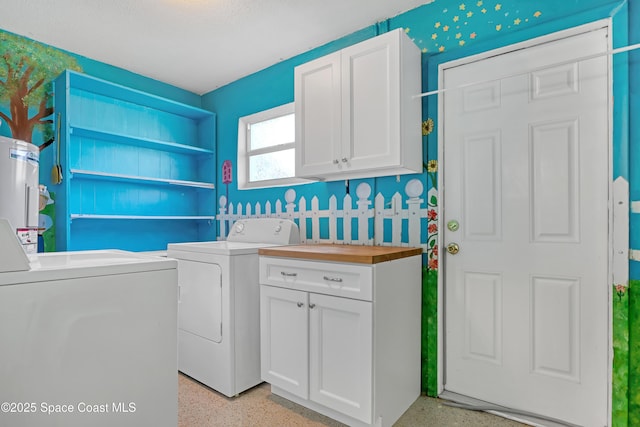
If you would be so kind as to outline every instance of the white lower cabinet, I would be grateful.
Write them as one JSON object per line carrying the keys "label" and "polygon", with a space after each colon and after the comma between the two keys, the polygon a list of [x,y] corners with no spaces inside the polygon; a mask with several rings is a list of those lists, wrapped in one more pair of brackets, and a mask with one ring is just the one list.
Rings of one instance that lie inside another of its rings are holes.
{"label": "white lower cabinet", "polygon": [[[420,394],[420,257],[412,257],[368,266],[339,263],[293,260],[260,256],[261,306],[261,378],[272,385],[272,392],[349,425],[362,426],[377,426],[392,425]],[[372,277],[364,286],[363,299],[348,298],[331,294],[345,294],[344,286],[351,286],[351,277]],[[317,272],[318,284],[309,279],[311,271]]]}
{"label": "white lower cabinet", "polygon": [[262,367],[263,379],[303,399],[308,399],[365,422],[371,422],[371,388],[372,374],[371,370],[372,348],[372,303],[263,285],[261,289],[261,305]]}

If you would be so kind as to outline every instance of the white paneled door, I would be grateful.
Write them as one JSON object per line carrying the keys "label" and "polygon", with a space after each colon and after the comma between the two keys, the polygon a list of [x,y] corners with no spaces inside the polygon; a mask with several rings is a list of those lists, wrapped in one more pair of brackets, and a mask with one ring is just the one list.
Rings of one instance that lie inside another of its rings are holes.
{"label": "white paneled door", "polygon": [[[609,141],[609,61],[606,55],[593,55],[608,50],[606,27],[578,34],[565,35],[523,48],[502,51],[471,62],[442,65],[442,83],[445,88],[463,87],[445,92],[441,99],[443,134],[442,144],[444,245],[456,253],[446,253],[444,269],[445,303],[445,389],[484,401],[584,426],[604,426],[608,424],[608,241]],[[591,55],[593,59],[577,60]]]}

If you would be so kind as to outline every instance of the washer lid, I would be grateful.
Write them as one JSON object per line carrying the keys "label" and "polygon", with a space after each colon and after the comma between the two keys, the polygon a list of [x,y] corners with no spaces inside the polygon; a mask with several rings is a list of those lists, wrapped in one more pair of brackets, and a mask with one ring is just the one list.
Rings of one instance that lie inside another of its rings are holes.
{"label": "washer lid", "polygon": [[94,250],[92,251],[60,252],[51,252],[38,254],[36,261],[32,262],[28,271],[5,272],[0,274],[0,286],[34,282],[51,282],[68,279],[136,273],[150,271],[176,269],[178,264],[175,260],[119,250]]}

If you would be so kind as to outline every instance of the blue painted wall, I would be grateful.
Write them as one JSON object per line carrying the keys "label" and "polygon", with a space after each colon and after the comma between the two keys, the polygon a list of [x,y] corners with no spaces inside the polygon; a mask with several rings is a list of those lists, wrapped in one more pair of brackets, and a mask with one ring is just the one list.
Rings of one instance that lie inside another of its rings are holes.
{"label": "blue painted wall", "polygon": [[[261,202],[264,207],[264,202],[280,199],[284,204],[284,193],[289,187],[278,187],[266,189],[237,190],[237,157],[238,118],[284,104],[292,102],[294,98],[294,67],[308,61],[377,35],[376,27],[372,26],[310,52],[279,63],[262,71],[239,80],[203,96],[203,108],[216,111],[218,119],[217,150],[218,162],[217,188],[219,194],[224,194],[228,190],[222,182],[222,162],[230,159],[234,167],[233,181],[228,187],[229,201],[234,204],[243,204]],[[347,192],[345,180],[325,183],[315,183],[292,186],[295,190],[298,198],[303,196],[309,201],[314,195],[319,198],[321,209],[326,209],[329,196],[336,195],[340,201]],[[355,194],[355,188],[361,182],[368,182],[373,188],[374,180],[354,180],[349,183],[350,194]]]}
{"label": "blue painted wall", "polygon": [[[640,42],[640,0],[576,0],[559,2],[554,0],[522,1],[467,1],[437,0],[383,22],[375,24],[349,36],[280,63],[203,96],[203,107],[218,112],[218,165],[229,158],[236,165],[237,120],[242,116],[293,101],[293,70],[295,66],[388,30],[403,27],[423,52],[423,91],[437,89],[437,68],[440,63],[501,47],[601,19],[611,19],[613,23],[613,47]],[[640,131],[634,125],[633,117],[640,111],[639,78],[640,52],[614,56],[613,176],[629,179],[631,184],[631,201],[640,200],[640,175],[631,165],[636,165],[640,147]],[[631,312],[627,321],[624,312],[614,307],[615,315],[621,315],[613,327],[622,338],[616,348],[616,358],[630,357],[629,374],[624,365],[614,375],[613,393],[614,401],[613,426],[627,426],[640,421],[640,394],[637,390],[638,374],[633,368],[640,366],[640,333],[629,333],[630,329],[639,329],[639,322]],[[431,331],[423,334],[423,388],[431,395],[435,394],[436,348],[437,295],[424,305],[423,329]],[[235,203],[252,203],[282,198],[286,188],[261,189],[238,191],[235,181],[228,188],[230,200]],[[387,197],[402,191],[407,180],[418,177],[426,184],[425,193],[431,186],[430,176],[424,174],[404,175],[398,183],[394,177],[369,179],[374,194],[381,192]],[[298,194],[307,197],[317,195],[321,202],[334,193],[340,200],[345,191],[344,182],[307,184],[295,187]],[[425,146],[425,162],[437,159],[437,130],[423,138]],[[437,125],[437,97],[423,98],[423,119],[433,118]],[[640,223],[635,213],[631,219],[631,248],[640,248]],[[437,262],[425,271],[425,294],[430,294],[429,287],[435,285]],[[640,279],[640,263],[631,260],[631,279]],[[218,171],[218,192],[225,191]],[[624,297],[633,296],[632,290]]]}
{"label": "blue painted wall", "polygon": [[[446,61],[500,47],[603,18],[613,18],[613,47],[640,42],[640,0],[598,0],[478,1],[436,0],[381,23],[375,23],[346,37],[277,64],[200,97],[194,94],[118,68],[75,55],[86,73],[145,91],[215,111],[218,117],[217,136],[218,193],[223,195],[226,190],[221,178],[221,163],[229,158],[236,165],[237,123],[239,117],[293,101],[293,70],[295,66],[392,29],[404,27],[423,52],[423,91],[437,88],[437,65]],[[629,178],[631,190],[630,201],[640,201],[640,173],[638,169],[640,150],[640,131],[633,118],[640,113],[640,51],[614,57],[615,72],[614,81],[614,175]],[[632,288],[629,293],[631,300],[628,324],[620,326],[629,348],[630,372],[615,384],[614,399],[628,400],[629,417],[614,417],[614,426],[640,425],[640,394],[638,390],[640,363],[640,313],[632,312],[631,307],[640,307]],[[354,190],[359,182],[366,181],[372,186],[374,194],[381,192],[387,197],[397,191],[401,192],[409,179],[418,178],[425,182],[425,193],[431,185],[430,177],[425,173],[402,176],[399,183],[392,177],[353,181],[349,187]],[[252,203],[283,198],[286,187],[238,191],[236,175],[228,189],[232,203]],[[317,195],[322,205],[332,193],[340,200],[347,190],[344,181],[317,183],[295,186],[297,194],[308,199]],[[631,249],[640,249],[640,214],[632,214],[630,221]],[[437,130],[425,138],[425,161],[437,158]],[[423,117],[437,119],[437,98],[431,97],[423,99]],[[640,280],[640,262],[630,261],[630,279]],[[42,162],[44,170],[49,171],[52,160],[45,157]],[[429,359],[426,364],[434,367],[436,359]],[[0,126],[0,134],[6,134],[6,129]]]}
{"label": "blue painted wall", "polygon": [[[614,2],[598,0],[559,2],[545,0],[529,2],[508,1],[504,2],[437,0],[383,22],[372,25],[348,36],[275,65],[204,95],[202,106],[218,113],[218,168],[225,159],[237,165],[237,124],[240,117],[293,101],[294,97],[293,70],[295,66],[392,29],[403,27],[423,52],[423,87],[425,91],[437,88],[437,65],[442,62],[511,44],[599,19],[614,16],[614,41],[618,46],[626,43],[627,30],[625,1]],[[252,203],[282,198],[286,188],[238,190],[236,176],[227,189],[231,203]],[[423,174],[403,175],[398,183],[395,176],[366,180],[371,184],[374,194],[381,192],[387,198],[397,191],[401,192],[409,179],[418,178],[425,182],[425,196],[429,187],[427,175]],[[344,181],[327,183],[317,183],[295,186],[298,196],[318,196],[321,202],[326,202],[327,195],[334,194],[340,200],[346,191]],[[616,140],[616,153],[615,174],[626,176],[626,150],[621,148],[619,136]],[[423,117],[437,119],[437,97],[423,98]],[[425,139],[425,160],[437,158],[437,141],[435,132]],[[221,180],[221,173],[219,169],[217,187],[221,193],[227,191]],[[349,186],[352,190],[361,181],[352,181]],[[627,93],[625,87],[616,94]]]}

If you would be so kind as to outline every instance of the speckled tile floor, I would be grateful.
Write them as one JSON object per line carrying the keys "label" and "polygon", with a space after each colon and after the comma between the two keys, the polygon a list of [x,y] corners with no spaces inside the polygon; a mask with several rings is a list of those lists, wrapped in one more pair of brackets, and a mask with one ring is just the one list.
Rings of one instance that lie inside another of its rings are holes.
{"label": "speckled tile floor", "polygon": [[[179,374],[179,427],[276,427],[319,426],[343,427],[343,424],[279,397],[271,394],[269,385],[264,383],[249,390],[234,398],[229,398],[195,381],[189,377]],[[522,424],[486,413],[463,410],[444,406],[439,399],[421,396],[405,413],[394,426],[399,427],[413,427],[432,426],[437,427],[462,426],[485,427],[522,427]]]}

